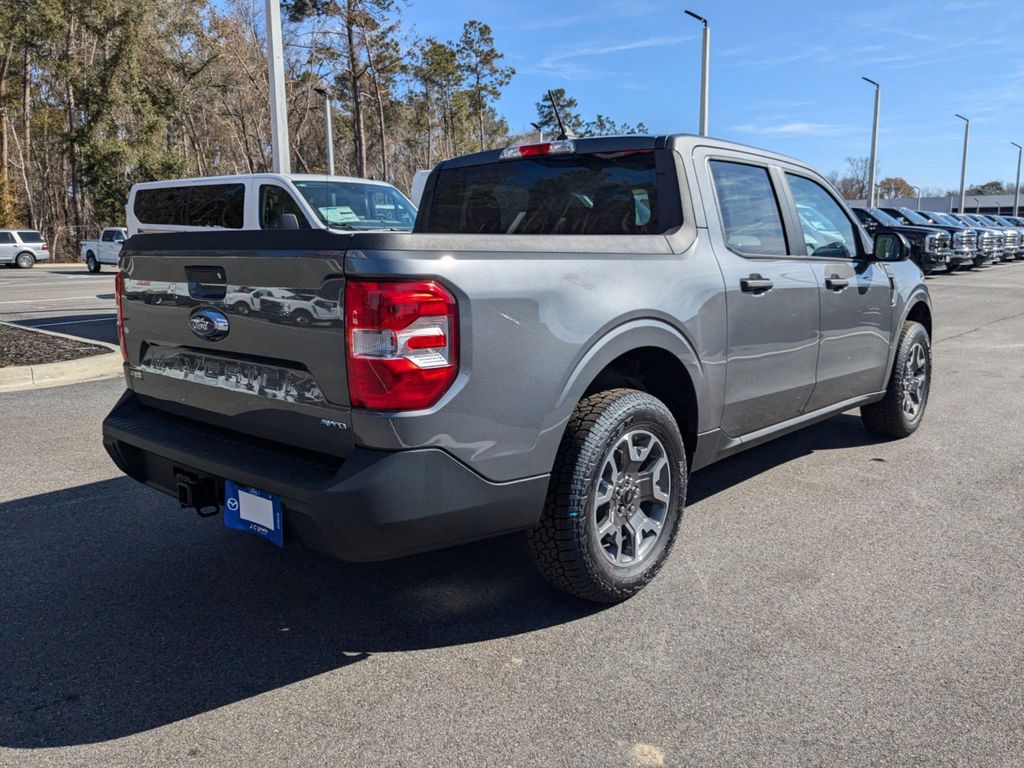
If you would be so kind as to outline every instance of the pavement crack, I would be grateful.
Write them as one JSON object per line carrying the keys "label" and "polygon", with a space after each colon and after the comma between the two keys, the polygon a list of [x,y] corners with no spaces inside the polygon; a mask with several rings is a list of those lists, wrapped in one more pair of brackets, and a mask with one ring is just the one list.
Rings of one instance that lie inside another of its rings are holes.
{"label": "pavement crack", "polygon": [[1024,317],[1024,312],[1020,312],[1014,314],[998,318],[974,328],[951,336],[935,340],[935,345],[956,339],[983,329],[1004,321]]}

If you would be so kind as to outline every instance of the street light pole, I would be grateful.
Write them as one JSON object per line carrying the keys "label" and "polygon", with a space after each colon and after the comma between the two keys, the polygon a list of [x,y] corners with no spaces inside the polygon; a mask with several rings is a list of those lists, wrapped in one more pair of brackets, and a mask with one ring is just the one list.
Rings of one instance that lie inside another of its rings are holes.
{"label": "street light pole", "polygon": [[879,122],[880,100],[880,85],[876,82],[866,77],[862,77],[862,79],[875,87],[874,111],[871,143],[869,175],[868,183],[869,189],[869,207],[875,207],[877,202],[875,190],[875,183],[877,164],[877,142]]}
{"label": "street light pole", "polygon": [[279,0],[266,0],[266,20],[267,54],[269,69],[269,82],[271,125],[272,168],[275,173],[286,174],[290,173],[290,158],[285,90],[284,63],[280,8]]}
{"label": "street light pole", "polygon": [[687,9],[685,13],[703,24],[702,43],[702,59],[699,128],[699,136],[708,136],[709,87],[710,28],[707,19]]}
{"label": "street light pole", "polygon": [[912,190],[915,190],[917,194],[917,210],[920,211],[921,209],[921,192],[920,188],[915,186],[911,186]]}
{"label": "street light pole", "polygon": [[327,174],[332,177],[335,173],[334,158],[333,136],[332,119],[332,105],[329,91],[324,88],[316,88],[315,91],[324,97],[325,131],[326,152]]}
{"label": "street light pole", "polygon": [[969,130],[970,123],[969,119],[957,113],[954,115],[965,122],[963,150],[960,189],[960,203],[959,212],[963,215],[965,206],[965,186],[968,152]]}
{"label": "street light pole", "polygon": [[1019,216],[1020,181],[1021,169],[1021,158],[1024,147],[1014,142],[1010,143],[1018,149],[1017,169],[1014,200],[1013,215],[1015,217]]}

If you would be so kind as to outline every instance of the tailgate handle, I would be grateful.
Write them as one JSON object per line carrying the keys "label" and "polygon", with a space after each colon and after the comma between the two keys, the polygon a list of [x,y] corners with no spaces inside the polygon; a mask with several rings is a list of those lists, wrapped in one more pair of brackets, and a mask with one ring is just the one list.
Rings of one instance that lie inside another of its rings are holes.
{"label": "tailgate handle", "polygon": [[226,294],[226,273],[223,267],[212,267],[194,266],[185,268],[188,284],[189,294],[194,300],[223,300]]}

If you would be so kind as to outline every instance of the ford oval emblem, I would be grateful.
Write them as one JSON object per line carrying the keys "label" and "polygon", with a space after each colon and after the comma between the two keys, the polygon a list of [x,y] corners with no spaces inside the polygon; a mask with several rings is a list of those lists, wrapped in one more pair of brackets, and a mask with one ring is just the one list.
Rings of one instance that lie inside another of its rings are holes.
{"label": "ford oval emblem", "polygon": [[229,332],[229,322],[227,316],[219,310],[208,308],[203,308],[195,311],[190,315],[188,323],[190,329],[197,337],[209,341],[218,341],[226,337]]}

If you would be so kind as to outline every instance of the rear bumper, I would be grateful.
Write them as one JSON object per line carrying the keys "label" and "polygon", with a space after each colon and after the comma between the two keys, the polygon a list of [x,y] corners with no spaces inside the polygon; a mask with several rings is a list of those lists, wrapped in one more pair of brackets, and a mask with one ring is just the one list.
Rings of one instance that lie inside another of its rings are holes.
{"label": "rear bumper", "polygon": [[284,512],[285,535],[314,549],[351,561],[381,560],[528,528],[539,520],[548,484],[547,475],[506,483],[491,483],[440,449],[387,452],[358,448],[344,460],[225,431],[141,405],[132,391],[126,392],[103,422],[104,447],[121,470],[134,479],[170,495],[177,496],[176,476],[183,472],[216,482],[219,498],[223,497],[223,481],[227,479],[281,496]]}

